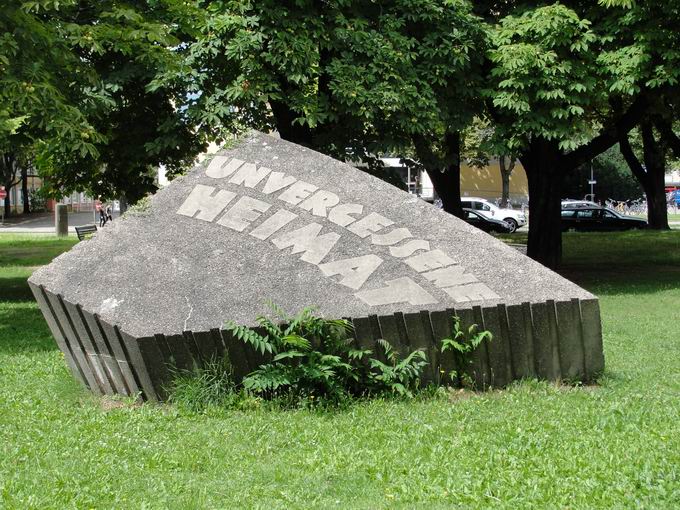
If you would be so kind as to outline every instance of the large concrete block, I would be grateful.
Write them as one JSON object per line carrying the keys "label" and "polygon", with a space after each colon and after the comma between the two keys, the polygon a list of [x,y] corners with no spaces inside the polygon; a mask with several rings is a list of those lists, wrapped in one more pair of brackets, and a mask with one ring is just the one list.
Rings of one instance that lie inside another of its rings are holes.
{"label": "large concrete block", "polygon": [[[222,329],[226,320],[255,327],[255,317],[268,312],[267,302],[274,302],[293,312],[312,305],[324,316],[351,318],[359,345],[376,350],[376,339],[387,339],[402,356],[414,349],[424,349],[431,363],[424,373],[424,382],[440,382],[440,369],[466,372],[480,388],[505,385],[513,379],[527,377],[590,380],[604,369],[598,302],[594,296],[499,241],[415,197],[339,161],[267,135],[253,133],[228,150],[220,152],[151,197],[149,207],[117,221],[34,273],[29,283],[72,373],[93,391],[163,399],[173,368],[189,370],[228,353],[239,379],[268,359]],[[494,341],[475,352],[469,366],[455,367],[451,354],[440,353],[441,339],[450,335],[453,315],[461,317],[464,329],[475,323],[494,332]]]}

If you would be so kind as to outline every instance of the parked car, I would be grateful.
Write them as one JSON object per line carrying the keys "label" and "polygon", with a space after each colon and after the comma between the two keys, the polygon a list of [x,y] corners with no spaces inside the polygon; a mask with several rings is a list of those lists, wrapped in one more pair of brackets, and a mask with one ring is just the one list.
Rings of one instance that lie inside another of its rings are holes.
{"label": "parked car", "polygon": [[523,226],[527,223],[526,216],[522,211],[510,209],[501,208],[485,199],[473,197],[462,197],[461,201],[463,209],[472,209],[488,219],[501,220],[509,224],[511,228],[511,233]]}
{"label": "parked car", "polygon": [[636,229],[642,229],[647,227],[647,222],[641,219],[623,216],[611,209],[597,206],[599,207],[588,207],[569,209],[562,209],[561,214],[561,221],[562,231],[572,230],[581,231],[616,231]]}
{"label": "parked car", "polygon": [[677,189],[673,191],[672,190],[670,198],[671,202],[674,202],[675,206],[680,207],[680,189]]}
{"label": "parked car", "polygon": [[508,223],[502,220],[491,219],[484,216],[478,211],[464,208],[464,219],[467,223],[480,229],[488,233],[492,232],[503,233],[512,233],[515,229]]}
{"label": "parked car", "polygon": [[582,208],[601,207],[600,205],[594,202],[585,200],[581,200],[565,199],[567,200],[562,200],[561,205],[562,209],[573,209]]}

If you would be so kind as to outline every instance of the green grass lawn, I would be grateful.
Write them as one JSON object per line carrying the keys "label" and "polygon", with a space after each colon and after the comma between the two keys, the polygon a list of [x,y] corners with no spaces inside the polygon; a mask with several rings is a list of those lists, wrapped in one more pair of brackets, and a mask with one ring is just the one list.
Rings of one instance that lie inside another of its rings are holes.
{"label": "green grass lawn", "polygon": [[[670,213],[669,212],[668,217],[669,222],[676,222],[680,221],[680,213]],[[638,215],[633,215],[642,218],[646,220],[647,218],[646,214],[642,214]]]}
{"label": "green grass lawn", "polygon": [[377,401],[360,403],[336,412],[265,410],[212,412],[206,415],[184,415],[171,406],[106,401],[89,396],[72,380],[24,281],[31,271],[71,245],[73,241],[0,235],[0,508],[490,508],[679,508],[680,500],[680,231],[664,233],[565,234],[565,274],[601,297],[607,371],[598,387],[572,388],[527,380],[504,391],[423,398],[412,401]]}

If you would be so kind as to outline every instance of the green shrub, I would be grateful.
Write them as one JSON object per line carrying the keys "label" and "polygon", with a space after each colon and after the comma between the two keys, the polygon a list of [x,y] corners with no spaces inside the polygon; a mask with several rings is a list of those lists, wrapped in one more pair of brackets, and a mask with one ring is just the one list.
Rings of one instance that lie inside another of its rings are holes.
{"label": "green shrub", "polygon": [[151,209],[151,195],[148,195],[141,198],[135,203],[129,206],[127,210],[124,213],[122,217],[127,218],[137,216],[144,216],[148,215]]}
{"label": "green shrub", "polygon": [[421,350],[417,350],[412,352],[402,360],[398,354],[387,341],[380,339],[377,344],[383,348],[387,363],[384,363],[377,359],[371,358],[369,362],[371,369],[371,382],[378,387],[378,393],[392,392],[404,396],[413,396],[413,391],[418,388],[423,369],[428,364],[425,353]]}
{"label": "green shrub", "polygon": [[[236,383],[228,357],[210,361],[205,366],[188,371],[177,371],[168,390],[170,402],[189,412],[201,412],[211,408],[241,409],[256,406],[265,401],[284,407],[336,406],[362,397],[412,397],[419,388],[423,371],[428,362],[424,351],[416,350],[402,356],[384,339],[377,340],[378,353],[358,346],[352,335],[352,324],[346,320],[326,319],[315,314],[313,309],[307,307],[295,316],[289,316],[279,307],[272,305],[274,317],[261,316],[256,319],[259,327],[255,329],[228,322],[226,327],[236,338],[264,355],[268,360]],[[455,364],[461,371],[451,371],[448,375],[453,384],[472,388],[472,382],[464,370],[471,362],[471,355],[482,342],[493,338],[488,331],[477,332],[477,324],[464,331],[460,330],[460,318],[454,317],[454,325],[451,337],[442,341],[441,352],[453,352]]]}
{"label": "green shrub", "polygon": [[264,364],[244,378],[243,385],[246,390],[267,399],[284,398],[289,401],[304,401],[315,400],[322,403],[339,403],[349,398],[392,394],[410,396],[413,389],[417,388],[423,368],[427,363],[424,353],[420,350],[412,352],[402,360],[386,340],[380,340],[379,345],[384,351],[386,363],[372,357],[373,350],[359,348],[351,334],[351,323],[345,320],[325,319],[314,314],[313,309],[307,308],[291,318],[278,307],[274,306],[275,320],[262,316],[256,320],[266,335],[229,321],[227,327],[236,337],[260,352],[271,356],[271,361]]}

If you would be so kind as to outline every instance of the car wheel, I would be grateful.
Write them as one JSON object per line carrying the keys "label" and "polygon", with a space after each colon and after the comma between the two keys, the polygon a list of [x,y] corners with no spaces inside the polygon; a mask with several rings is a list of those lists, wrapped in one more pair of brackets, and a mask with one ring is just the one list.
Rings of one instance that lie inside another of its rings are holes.
{"label": "car wheel", "polygon": [[517,230],[518,226],[518,224],[514,219],[510,218],[507,218],[503,220],[510,225],[510,232],[508,233],[513,233]]}

